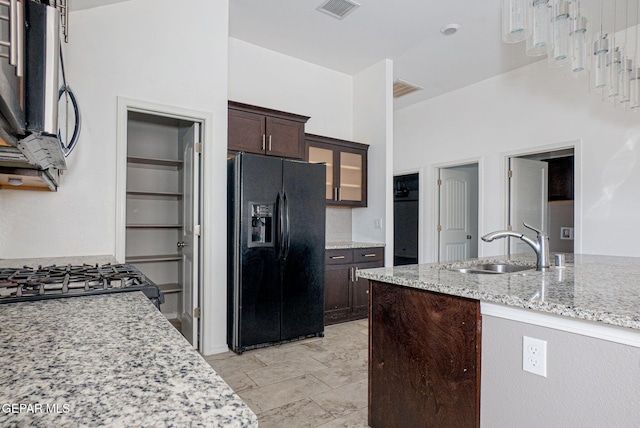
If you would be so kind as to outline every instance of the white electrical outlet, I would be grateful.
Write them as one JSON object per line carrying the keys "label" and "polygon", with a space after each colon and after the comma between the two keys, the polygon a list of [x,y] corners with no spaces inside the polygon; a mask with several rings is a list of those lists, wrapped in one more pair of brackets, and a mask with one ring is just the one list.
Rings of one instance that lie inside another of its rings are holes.
{"label": "white electrical outlet", "polygon": [[547,343],[546,341],[529,337],[523,335],[523,345],[522,360],[523,370],[529,372],[545,377],[547,376]]}
{"label": "white electrical outlet", "polygon": [[374,227],[377,229],[382,229],[382,219],[380,218],[376,218],[374,221]]}

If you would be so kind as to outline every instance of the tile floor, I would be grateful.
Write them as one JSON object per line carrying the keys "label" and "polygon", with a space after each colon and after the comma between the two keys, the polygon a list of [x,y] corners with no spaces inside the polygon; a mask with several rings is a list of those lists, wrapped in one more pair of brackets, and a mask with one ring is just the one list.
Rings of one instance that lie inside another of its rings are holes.
{"label": "tile floor", "polygon": [[277,346],[248,351],[239,356],[232,352],[204,357],[207,361],[250,407],[258,415],[260,428],[345,427],[354,428],[367,427],[367,364],[368,356],[367,319],[325,327],[325,336]]}

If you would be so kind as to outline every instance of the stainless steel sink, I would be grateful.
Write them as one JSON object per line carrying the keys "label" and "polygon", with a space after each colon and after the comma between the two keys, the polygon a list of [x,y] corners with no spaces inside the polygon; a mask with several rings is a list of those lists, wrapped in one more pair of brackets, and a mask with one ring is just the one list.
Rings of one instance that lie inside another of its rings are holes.
{"label": "stainless steel sink", "polygon": [[463,273],[482,274],[492,274],[511,273],[518,272],[526,270],[531,270],[535,269],[535,266],[520,265],[508,264],[478,264],[459,268],[455,268],[451,269],[451,270]]}

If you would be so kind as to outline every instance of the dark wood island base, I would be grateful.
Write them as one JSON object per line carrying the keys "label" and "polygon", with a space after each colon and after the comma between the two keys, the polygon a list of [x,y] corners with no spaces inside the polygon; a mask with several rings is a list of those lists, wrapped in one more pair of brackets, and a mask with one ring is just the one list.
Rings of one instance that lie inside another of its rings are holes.
{"label": "dark wood island base", "polygon": [[479,301],[374,281],[370,281],[369,306],[369,425],[374,428],[413,427],[480,427],[480,393],[481,317]]}

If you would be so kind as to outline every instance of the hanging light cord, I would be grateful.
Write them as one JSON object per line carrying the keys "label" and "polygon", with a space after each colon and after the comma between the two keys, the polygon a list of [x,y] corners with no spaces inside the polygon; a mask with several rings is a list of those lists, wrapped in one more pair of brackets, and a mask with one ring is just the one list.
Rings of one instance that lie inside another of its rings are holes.
{"label": "hanging light cord", "polygon": [[80,115],[77,101],[75,96],[67,84],[66,79],[65,72],[62,49],[60,45],[60,61],[63,83],[59,90],[59,101],[64,94],[66,102],[65,127],[65,137],[69,137],[69,123],[68,118],[69,104],[69,100],[71,101],[73,108],[75,120],[73,132],[72,136],[67,145],[63,140],[59,128],[58,130],[58,139],[65,157],[68,157],[77,143],[80,131]]}

